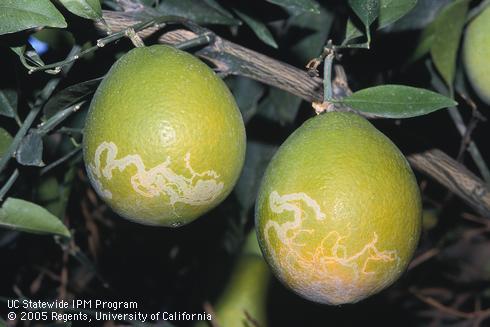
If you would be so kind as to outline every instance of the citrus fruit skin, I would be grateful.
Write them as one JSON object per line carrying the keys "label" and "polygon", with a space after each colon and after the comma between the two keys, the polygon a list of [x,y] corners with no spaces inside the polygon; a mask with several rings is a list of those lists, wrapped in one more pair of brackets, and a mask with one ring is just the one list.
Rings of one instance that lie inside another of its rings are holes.
{"label": "citrus fruit skin", "polygon": [[[234,327],[252,327],[256,326],[267,327],[267,313],[266,309],[268,289],[271,275],[269,267],[263,258],[258,243],[256,234],[253,230],[248,236],[244,247],[234,267],[230,277],[224,290],[217,302],[213,307],[214,314],[213,319],[219,326]],[[202,327],[209,326],[207,323],[200,322],[194,327]]]}
{"label": "citrus fruit skin", "polygon": [[209,67],[192,55],[168,46],[157,45],[131,50],[114,64],[97,89],[88,112],[84,133],[84,159],[89,178],[94,188],[116,213],[124,217],[144,224],[176,227],[191,222],[220,203],[232,191],[242,167],[245,153],[245,131],[242,118],[233,96],[224,83]]}
{"label": "citrus fruit skin", "polygon": [[[267,326],[266,311],[266,297],[270,273],[267,265],[263,258],[258,256],[249,254],[241,257],[237,263],[228,286],[224,293],[215,307],[216,316],[220,326],[239,327],[252,327],[256,325],[265,327]],[[254,325],[252,321],[258,323]]]}
{"label": "citrus fruit skin", "polygon": [[267,168],[260,188],[256,206],[256,223],[259,242],[265,258],[271,267],[274,274],[288,287],[305,298],[319,303],[332,304],[354,303],[381,290],[394,282],[406,268],[418,242],[421,228],[421,198],[415,178],[405,158],[392,142],[363,118],[352,113],[331,112],[309,119],[289,137],[279,149]]}
{"label": "citrus fruit skin", "polygon": [[489,104],[490,104],[490,66],[488,62],[490,55],[490,7],[487,7],[468,25],[465,36],[463,47],[463,58],[464,64],[468,78],[471,83],[473,88],[482,100]]}

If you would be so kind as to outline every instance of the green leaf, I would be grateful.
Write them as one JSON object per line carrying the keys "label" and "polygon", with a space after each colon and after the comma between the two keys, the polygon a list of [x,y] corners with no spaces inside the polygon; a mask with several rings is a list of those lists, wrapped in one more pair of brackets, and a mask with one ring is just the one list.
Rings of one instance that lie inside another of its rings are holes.
{"label": "green leaf", "polygon": [[292,123],[295,119],[299,109],[302,99],[288,92],[272,87],[271,87],[267,96],[260,102],[258,112],[262,116],[272,121],[278,122],[282,125]]}
{"label": "green leaf", "polygon": [[343,43],[344,44],[363,35],[363,32],[358,28],[357,27],[350,18],[347,21],[345,36]]}
{"label": "green leaf", "polygon": [[399,19],[404,16],[409,12],[416,6],[418,0],[379,0],[379,10],[378,25],[378,29],[382,28],[393,23]]}
{"label": "green leaf", "polygon": [[369,27],[379,15],[379,0],[349,0],[348,2],[350,6],[355,13],[360,19],[365,26],[367,31]]}
{"label": "green leaf", "polygon": [[52,97],[48,101],[45,105],[43,109],[44,114],[46,119],[50,118],[59,111],[76,104],[86,99],[92,95],[96,90],[103,78],[101,77],[76,84],[68,87],[58,92]]}
{"label": "green leaf", "polygon": [[414,8],[411,10],[404,16],[392,24],[384,28],[383,31],[390,32],[397,32],[417,30],[422,29],[429,25],[434,20],[441,8],[454,0],[440,0],[436,1],[432,0],[418,0]]}
{"label": "green leaf", "polygon": [[37,187],[37,199],[40,204],[46,209],[53,214],[58,217],[62,217],[64,212],[63,209],[64,204],[60,199],[60,185],[55,177],[51,176],[41,180]]}
{"label": "green leaf", "polygon": [[436,30],[431,48],[431,55],[435,66],[447,84],[452,89],[455,71],[457,54],[462,33],[468,9],[469,0],[457,0],[444,8],[438,16],[436,20]]}
{"label": "green leaf", "polygon": [[64,217],[66,208],[69,198],[75,175],[76,175],[77,167],[69,167],[67,170],[61,183],[53,176],[42,178],[37,187],[36,202],[38,203],[54,215],[60,218]]}
{"label": "green leaf", "polygon": [[5,128],[0,128],[0,158],[4,155],[11,143],[13,139],[9,132],[4,129]]}
{"label": "green leaf", "polygon": [[17,110],[17,92],[13,90],[9,89],[5,89],[7,90],[0,90],[0,115],[1,115],[12,118],[14,117]]}
{"label": "green leaf", "polygon": [[435,20],[425,28],[421,35],[419,39],[418,44],[411,56],[410,61],[414,61],[418,60],[430,52],[432,46],[434,42],[436,27]]}
{"label": "green leaf", "polygon": [[235,19],[233,15],[219,4],[217,1],[213,0],[204,0],[207,5],[208,5],[223,15],[235,21]]}
{"label": "green leaf", "polygon": [[392,118],[408,118],[427,114],[440,109],[457,105],[455,101],[449,98],[434,92],[418,88],[400,85],[382,85],[358,91],[347,97],[339,101],[339,102],[359,111],[370,113],[381,117]]}
{"label": "green leaf", "polygon": [[22,64],[29,70],[34,67],[37,67],[44,66],[44,63],[34,49],[33,50],[29,43],[26,47],[26,45],[17,47],[11,47],[10,49],[19,56],[19,58]]}
{"label": "green leaf", "polygon": [[4,203],[0,211],[0,227],[23,231],[32,233],[47,234],[54,234],[67,237],[71,237],[70,233],[64,224],[55,216],[42,207],[31,202],[20,199],[12,198],[8,198]]}
{"label": "green leaf", "polygon": [[61,207],[60,213],[60,217],[65,215],[66,207],[67,207],[71,192],[72,189],[76,178],[79,167],[78,165],[76,166],[72,166],[65,172],[63,180],[61,184],[60,197]]}
{"label": "green leaf", "polygon": [[266,168],[277,149],[277,146],[276,146],[250,141],[247,144],[246,155],[243,170],[234,190],[242,209],[245,213],[249,211],[254,203],[257,195],[261,180]]}
{"label": "green leaf", "polygon": [[274,4],[284,7],[284,8],[292,10],[299,13],[302,12],[310,12],[319,13],[319,6],[315,1],[311,0],[265,0],[267,1]]}
{"label": "green leaf", "polygon": [[160,2],[159,6],[157,7],[158,11],[166,15],[174,15],[187,18],[199,24],[210,24],[233,25],[239,25],[240,22],[229,15],[225,15],[222,13],[224,9],[219,10],[214,6],[203,1],[181,0],[165,0]]}
{"label": "green leaf", "polygon": [[[377,29],[381,29],[391,24],[399,19],[413,9],[417,2],[417,0],[379,0],[379,13]],[[352,40],[362,36],[363,32],[355,25],[352,19],[348,19],[346,26],[345,38],[342,44],[345,44]]]}
{"label": "green leaf", "polygon": [[101,6],[99,0],[59,0],[65,7],[68,10],[74,14],[84,18],[95,20],[102,18],[102,11]]}
{"label": "green leaf", "polygon": [[52,3],[48,0],[2,0],[0,3],[0,35],[3,34],[12,33],[36,27],[41,27],[46,26],[63,28],[67,26],[65,19]]}
{"label": "green leaf", "polygon": [[42,160],[43,148],[43,143],[41,135],[35,131],[31,132],[23,138],[15,154],[16,159],[20,164],[28,166],[34,166],[41,167],[45,165]]}
{"label": "green leaf", "polygon": [[444,94],[448,94],[449,90],[441,75],[437,72],[433,64],[431,59],[428,58],[424,60],[424,65],[426,68],[430,75],[430,84],[433,88],[439,92]]}
{"label": "green leaf", "polygon": [[251,28],[258,38],[268,45],[274,48],[278,47],[276,42],[273,37],[273,36],[265,24],[249,16],[244,13],[237,10],[234,10],[237,15]]}
{"label": "green leaf", "polygon": [[333,15],[322,7],[320,7],[320,12],[319,14],[308,12],[293,16],[288,19],[287,24],[291,27],[297,27],[309,33],[299,41],[291,47],[291,50],[305,65],[308,60],[317,56],[321,52],[329,34],[333,21]]}
{"label": "green leaf", "polygon": [[52,176],[50,176],[45,178],[40,181],[37,187],[38,200],[42,202],[47,202],[55,200],[59,198],[59,184],[56,178]]}
{"label": "green leaf", "polygon": [[252,79],[240,76],[236,76],[230,83],[230,87],[238,105],[242,114],[244,122],[246,123],[256,114],[258,107],[258,103],[264,92],[264,86],[260,83]]}

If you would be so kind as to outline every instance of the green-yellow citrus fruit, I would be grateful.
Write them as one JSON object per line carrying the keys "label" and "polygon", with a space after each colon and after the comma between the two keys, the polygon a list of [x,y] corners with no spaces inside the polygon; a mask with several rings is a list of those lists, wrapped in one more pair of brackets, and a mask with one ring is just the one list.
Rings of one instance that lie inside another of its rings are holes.
{"label": "green-yellow citrus fruit", "polygon": [[256,207],[256,223],[259,242],[265,258],[278,278],[287,286],[300,295],[315,302],[330,304],[339,304],[356,302],[377,292],[394,282],[404,270],[412,256],[420,235],[421,223],[421,200],[416,180],[405,158],[392,142],[363,118],[353,113],[330,112],[310,119],[292,134],[279,149],[266,170],[259,192]]}
{"label": "green-yellow citrus fruit", "polygon": [[484,102],[490,104],[490,66],[489,62],[490,58],[490,5],[468,25],[465,36],[463,48],[463,58],[466,71],[468,78],[474,89]]}
{"label": "green-yellow citrus fruit", "polygon": [[[267,327],[267,322],[266,307],[268,288],[270,277],[270,271],[268,266],[262,257],[255,232],[252,232],[248,237],[246,244],[234,268],[230,279],[223,293],[214,307],[215,316],[213,318],[217,323],[218,326],[234,327],[252,327],[256,326]],[[199,324],[195,327],[203,327],[205,324]]]}
{"label": "green-yellow citrus fruit", "polygon": [[168,226],[177,226],[190,222],[217,205],[227,196],[234,186],[243,165],[245,149],[245,132],[243,120],[233,97],[224,83],[209,67],[192,55],[168,46],[157,45],[132,50],[118,60],[110,70],[96,91],[89,110],[84,131],[84,159],[89,178],[97,193],[121,216],[144,224]]}

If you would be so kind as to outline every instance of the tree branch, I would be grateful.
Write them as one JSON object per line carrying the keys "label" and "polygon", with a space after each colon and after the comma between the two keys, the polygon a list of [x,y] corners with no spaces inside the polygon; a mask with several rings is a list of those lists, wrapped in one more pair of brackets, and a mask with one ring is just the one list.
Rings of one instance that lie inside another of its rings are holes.
{"label": "tree branch", "polygon": [[[216,36],[211,43],[194,54],[211,63],[220,71],[228,74],[244,76],[281,89],[298,96],[309,102],[322,101],[323,97],[321,78],[309,76],[307,72],[244,47]],[[125,12],[103,11],[103,19],[113,32],[117,32],[129,27],[148,17],[137,16],[131,12]],[[159,35],[158,42],[172,45],[196,38],[198,35],[191,31],[183,29],[178,29]],[[144,38],[157,32],[157,27],[147,29],[137,34]],[[96,24],[99,29],[106,32],[104,24]],[[342,91],[338,86],[334,91],[339,96]]]}
{"label": "tree branch", "polygon": [[477,177],[464,166],[448,156],[444,152],[434,149],[426,152],[412,155],[407,158],[414,168],[430,176],[450,190],[478,212],[485,216],[490,217],[490,189],[484,184],[482,180]]}
{"label": "tree branch", "polygon": [[[195,53],[199,57],[213,64],[219,71],[227,74],[244,76],[281,89],[298,96],[309,102],[323,102],[323,84],[321,78],[310,76],[306,71],[274,59],[219,37],[215,36],[212,42]],[[427,152],[413,155],[408,158],[413,167],[430,176],[453,192],[479,213],[490,216],[490,191],[481,180],[460,164],[439,150],[432,150]],[[104,11],[102,16],[113,33],[127,28],[145,19],[151,17],[152,13],[131,10],[126,12]],[[191,31],[183,29],[168,31],[158,36],[158,42],[172,45],[197,38],[197,34]],[[346,82],[345,75],[341,67],[336,65],[336,77],[333,81],[333,98],[343,97],[351,92]],[[158,32],[159,27],[152,27],[138,33],[143,39]],[[107,32],[105,25],[100,24],[96,25],[102,31]],[[356,111],[349,108],[344,109],[348,111]]]}

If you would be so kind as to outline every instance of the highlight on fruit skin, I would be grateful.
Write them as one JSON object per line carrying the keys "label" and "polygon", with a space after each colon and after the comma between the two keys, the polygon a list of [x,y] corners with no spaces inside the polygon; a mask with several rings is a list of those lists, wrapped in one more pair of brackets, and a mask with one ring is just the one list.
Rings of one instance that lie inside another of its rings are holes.
{"label": "highlight on fruit skin", "polygon": [[[267,313],[266,309],[268,289],[271,275],[269,267],[263,258],[258,243],[255,231],[249,233],[241,254],[234,267],[229,280],[223,292],[220,296],[217,302],[213,307],[214,315],[212,319],[218,326],[237,327],[252,327],[256,326],[267,327]],[[200,327],[211,326],[204,322],[200,322],[194,327]]]}
{"label": "highlight on fruit skin", "polygon": [[421,199],[417,183],[406,159],[392,142],[363,118],[353,113],[330,112],[315,117],[307,121],[287,139],[270,162],[263,179],[256,204],[256,225],[259,242],[265,258],[274,273],[283,284],[304,298],[324,304],[335,304],[354,303],[380,291],[396,281],[406,268],[418,243],[421,229]]}
{"label": "highlight on fruit skin", "polygon": [[231,192],[239,176],[245,157],[245,128],[240,112],[231,93],[225,84],[208,66],[192,55],[168,46],[157,45],[130,50],[113,65],[94,95],[86,120],[83,144],[84,161],[90,182],[96,191],[112,209],[122,217],[144,224],[176,227],[191,222],[217,205]]}
{"label": "highlight on fruit skin", "polygon": [[490,104],[490,66],[489,62],[490,54],[490,6],[488,6],[475,18],[470,22],[466,30],[463,46],[463,60],[467,76],[474,90],[482,100],[488,104]]}

